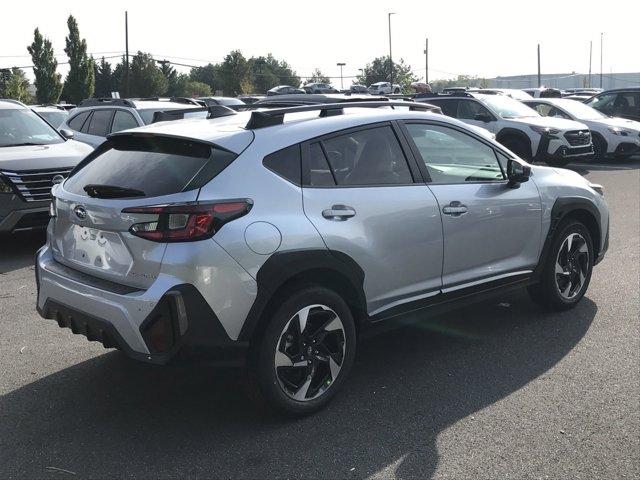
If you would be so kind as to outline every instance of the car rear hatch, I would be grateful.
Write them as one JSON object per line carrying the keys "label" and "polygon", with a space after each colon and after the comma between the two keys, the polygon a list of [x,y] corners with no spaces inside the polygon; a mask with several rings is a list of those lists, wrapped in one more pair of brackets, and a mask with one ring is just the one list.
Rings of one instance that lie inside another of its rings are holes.
{"label": "car rear hatch", "polygon": [[211,144],[180,138],[146,134],[114,135],[75,169],[64,183],[54,188],[54,218],[51,240],[54,258],[67,266],[100,278],[143,289],[148,288],[158,276],[166,246],[165,240],[153,236],[151,230],[161,224],[159,209],[177,205],[196,205],[200,188],[224,169],[237,157],[236,153]]}

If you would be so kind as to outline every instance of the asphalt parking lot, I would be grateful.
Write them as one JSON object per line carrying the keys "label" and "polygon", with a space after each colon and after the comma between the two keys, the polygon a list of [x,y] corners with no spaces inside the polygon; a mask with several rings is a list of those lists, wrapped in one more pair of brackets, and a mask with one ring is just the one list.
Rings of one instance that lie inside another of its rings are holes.
{"label": "asphalt parking lot", "polygon": [[43,241],[42,235],[22,235],[0,242],[0,478],[164,477],[305,478],[640,478],[640,238],[640,160],[619,163],[575,164],[570,167],[605,187],[612,216],[610,249],[604,261],[596,268],[589,291],[577,309],[562,314],[541,312],[523,293],[510,293],[482,305],[398,329],[362,342],[350,381],[327,410],[300,420],[285,420],[258,408],[243,396],[237,372],[147,366],[130,361],[118,352],[107,350],[36,315],[33,255]]}

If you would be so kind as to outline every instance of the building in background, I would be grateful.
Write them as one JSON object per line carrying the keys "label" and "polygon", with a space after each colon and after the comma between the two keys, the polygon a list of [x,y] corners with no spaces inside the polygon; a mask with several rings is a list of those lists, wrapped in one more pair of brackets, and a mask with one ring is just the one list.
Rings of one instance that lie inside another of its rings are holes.
{"label": "building in background", "polygon": [[[569,88],[594,87],[600,87],[600,73],[592,73],[591,78],[591,85],[589,85],[589,75],[584,73],[573,73],[542,74],[541,77],[542,84],[547,87],[563,89]],[[498,77],[487,79],[486,82],[488,88],[530,88],[539,87],[538,82],[537,74],[528,74],[524,75]],[[603,79],[602,88],[606,89],[630,87],[631,86],[640,86],[640,72],[633,73],[615,73],[603,74]]]}

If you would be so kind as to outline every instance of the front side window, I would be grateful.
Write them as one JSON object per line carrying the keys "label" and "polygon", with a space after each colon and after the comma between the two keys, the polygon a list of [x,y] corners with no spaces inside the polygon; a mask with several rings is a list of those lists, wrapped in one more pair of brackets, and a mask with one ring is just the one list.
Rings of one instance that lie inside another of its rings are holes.
{"label": "front side window", "polygon": [[323,141],[322,145],[334,177],[338,185],[383,185],[406,184],[412,183],[413,181],[408,165],[397,138],[390,126],[384,126],[349,133]]}
{"label": "front side window", "polygon": [[79,132],[82,128],[84,124],[91,112],[89,111],[84,111],[75,116],[68,122],[68,126],[72,129]]}
{"label": "front side window", "polygon": [[446,127],[424,124],[406,124],[407,128],[426,166],[428,172],[433,183],[455,183],[493,181],[503,181],[505,177],[496,156],[494,149],[472,137],[459,131]]}
{"label": "front side window", "polygon": [[32,111],[24,108],[16,109],[0,109],[0,147],[5,147],[27,145],[46,145],[60,143],[64,142],[63,138],[48,124],[45,121]]}
{"label": "front side window", "polygon": [[585,103],[596,110],[603,111],[611,110],[618,94],[612,93],[610,94],[605,94],[594,97],[586,102]]}

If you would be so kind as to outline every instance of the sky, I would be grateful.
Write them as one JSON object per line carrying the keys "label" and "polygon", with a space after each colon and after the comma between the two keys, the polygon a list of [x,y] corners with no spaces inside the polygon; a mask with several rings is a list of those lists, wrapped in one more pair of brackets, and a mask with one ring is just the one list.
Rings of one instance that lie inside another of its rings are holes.
{"label": "sky", "polygon": [[[230,50],[240,49],[246,57],[271,54],[289,62],[300,76],[308,76],[317,67],[338,86],[340,70],[336,63],[345,62],[344,77],[355,76],[371,59],[389,53],[388,12],[395,12],[391,17],[392,52],[394,60],[402,58],[413,67],[415,75],[425,79],[425,39],[429,38],[429,80],[448,78],[461,74],[489,77],[533,73],[537,71],[536,48],[540,43],[542,73],[589,72],[589,42],[593,41],[592,71],[600,72],[600,36],[604,33],[603,72],[640,72],[640,0],[581,1],[549,0],[510,1],[498,0],[450,1],[361,0],[356,2],[327,0],[317,2],[217,1],[182,0],[178,2],[137,0],[98,2],[87,0],[30,0],[26,5],[19,2],[3,2],[0,34],[0,68],[31,65],[26,46],[33,41],[33,31],[37,26],[52,42],[59,61],[65,61],[64,40],[67,33],[66,19],[70,13],[77,19],[82,37],[86,38],[89,52],[96,57],[117,55],[124,51],[124,11],[129,10],[129,52],[142,51],[180,63],[195,65],[221,61]],[[60,66],[59,71],[65,75],[66,67]],[[345,85],[352,83],[345,77]]]}

